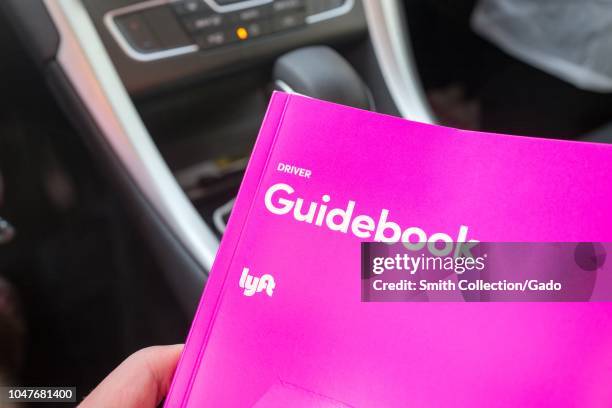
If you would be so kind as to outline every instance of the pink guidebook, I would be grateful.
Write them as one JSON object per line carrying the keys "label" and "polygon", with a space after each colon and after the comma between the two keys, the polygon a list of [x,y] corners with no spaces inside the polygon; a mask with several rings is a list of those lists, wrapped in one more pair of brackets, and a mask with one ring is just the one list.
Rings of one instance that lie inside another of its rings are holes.
{"label": "pink guidebook", "polygon": [[444,237],[456,242],[612,242],[612,146],[472,132],[422,124],[294,95],[274,93],[165,405],[169,408],[216,407],[608,407],[612,407],[612,304],[603,302],[480,303],[458,302],[362,302],[360,243],[395,237],[395,227],[427,238]]}

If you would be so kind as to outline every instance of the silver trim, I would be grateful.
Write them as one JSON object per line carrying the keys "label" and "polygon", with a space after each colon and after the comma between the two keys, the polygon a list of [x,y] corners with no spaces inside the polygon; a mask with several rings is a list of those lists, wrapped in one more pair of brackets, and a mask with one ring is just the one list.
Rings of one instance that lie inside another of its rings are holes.
{"label": "silver trim", "polygon": [[[291,86],[281,79],[274,80],[274,88],[283,92],[291,94],[295,94],[303,96],[308,96],[299,93],[294,90]],[[365,89],[367,95],[368,101],[369,109],[376,112],[376,107],[374,99],[371,91],[368,86]]]}
{"label": "silver trim", "polygon": [[278,79],[277,78],[274,83],[276,89],[277,89],[283,92],[291,94],[297,94],[290,85],[288,85],[285,81]]}
{"label": "silver trim", "polygon": [[67,77],[85,106],[102,132],[108,143],[142,193],[153,206],[179,241],[206,271],[210,270],[218,247],[218,240],[212,230],[203,220],[181,189],[155,145],[136,110],[109,57],[92,21],[80,0],[43,0],[60,35],[61,41],[57,59]]}
{"label": "silver trim", "polygon": [[135,4],[110,11],[105,14],[103,20],[105,25],[122,50],[130,57],[135,60],[145,62],[178,56],[199,51],[199,46],[195,44],[147,53],[136,50],[128,41],[120,30],[115,20],[117,17],[150,8],[166,5],[174,2],[177,0],[151,0]]}
{"label": "silver trim", "polygon": [[[342,6],[329,10],[319,13],[311,15],[306,17],[306,24],[312,24],[327,20],[341,16],[350,12],[353,8],[355,4],[355,0],[346,0]],[[364,1],[370,1],[366,0]]]}
{"label": "silver trim", "polygon": [[411,48],[407,40],[408,35],[403,19],[402,6],[398,0],[364,0],[363,4],[366,16],[370,36],[378,62],[388,89],[401,115],[405,118],[426,123],[435,123],[435,118],[425,98],[415,66]]}
{"label": "silver trim", "polygon": [[274,1],[272,0],[248,0],[230,4],[226,5],[221,5],[217,4],[214,0],[203,0],[212,10],[218,13],[223,13],[241,10],[246,8],[255,7],[271,3]]}

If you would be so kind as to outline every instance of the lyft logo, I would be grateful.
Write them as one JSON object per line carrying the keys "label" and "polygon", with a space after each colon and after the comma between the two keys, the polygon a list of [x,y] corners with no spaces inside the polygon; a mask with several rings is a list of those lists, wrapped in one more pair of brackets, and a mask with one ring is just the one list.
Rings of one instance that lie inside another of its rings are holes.
{"label": "lyft logo", "polygon": [[275,282],[273,277],[269,274],[265,274],[260,277],[255,277],[249,274],[249,268],[245,267],[244,266],[239,283],[240,288],[244,289],[244,296],[252,296],[256,293],[261,292],[265,290],[266,294],[271,297],[273,295],[273,291],[275,287]]}

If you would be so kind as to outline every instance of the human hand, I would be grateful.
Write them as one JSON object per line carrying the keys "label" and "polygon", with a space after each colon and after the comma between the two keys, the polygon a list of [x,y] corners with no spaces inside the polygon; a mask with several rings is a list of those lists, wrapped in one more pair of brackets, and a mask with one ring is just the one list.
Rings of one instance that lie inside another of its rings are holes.
{"label": "human hand", "polygon": [[129,357],[104,379],[85,399],[78,408],[155,408],[167,394],[183,345],[173,345],[171,346],[158,346],[146,348],[135,353]]}

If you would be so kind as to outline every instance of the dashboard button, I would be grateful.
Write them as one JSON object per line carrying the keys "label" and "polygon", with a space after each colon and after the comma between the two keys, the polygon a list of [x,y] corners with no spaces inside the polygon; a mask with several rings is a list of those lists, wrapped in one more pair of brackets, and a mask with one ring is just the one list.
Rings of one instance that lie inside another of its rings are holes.
{"label": "dashboard button", "polygon": [[148,9],[142,12],[144,19],[150,28],[154,36],[158,38],[161,46],[166,49],[176,48],[192,44],[192,40],[191,40],[170,8],[164,6]]}
{"label": "dashboard button", "polygon": [[140,12],[118,17],[115,21],[119,29],[128,41],[137,51],[144,52],[153,52],[161,49],[161,43],[149,27],[144,17]]}
{"label": "dashboard button", "polygon": [[189,32],[197,32],[199,31],[214,29],[220,27],[224,25],[226,21],[226,16],[219,14],[213,13],[215,14],[207,14],[199,15],[189,18],[185,20],[185,26]]}
{"label": "dashboard button", "polygon": [[292,11],[305,8],[305,0],[276,0],[272,5],[272,11],[277,13],[281,12]]}
{"label": "dashboard button", "polygon": [[270,21],[261,20],[263,21],[258,21],[252,22],[247,24],[246,27],[251,38],[255,38],[263,35],[268,34],[272,31],[272,26]]}
{"label": "dashboard button", "polygon": [[301,26],[305,24],[305,20],[306,14],[303,10],[298,12],[285,13],[274,17],[273,22],[273,31],[281,31],[290,29],[295,28]]}
{"label": "dashboard button", "polygon": [[257,20],[261,20],[268,15],[268,9],[265,7],[256,7],[258,8],[253,8],[239,11],[232,14],[232,20],[238,23],[245,23]]}
{"label": "dashboard button", "polygon": [[196,40],[197,44],[203,49],[211,48],[226,45],[233,42],[237,41],[238,39],[236,35],[233,31],[222,29],[224,30],[216,30],[207,32],[197,35]]}
{"label": "dashboard button", "polygon": [[272,32],[272,26],[270,21],[261,20],[259,21],[249,22],[245,24],[239,25],[235,28],[234,33],[238,40],[244,41],[250,39],[259,37],[263,35],[268,34]]}
{"label": "dashboard button", "polygon": [[175,11],[178,15],[185,15],[194,14],[206,10],[207,6],[205,5],[203,0],[183,0],[181,1],[173,2],[172,4]]}

